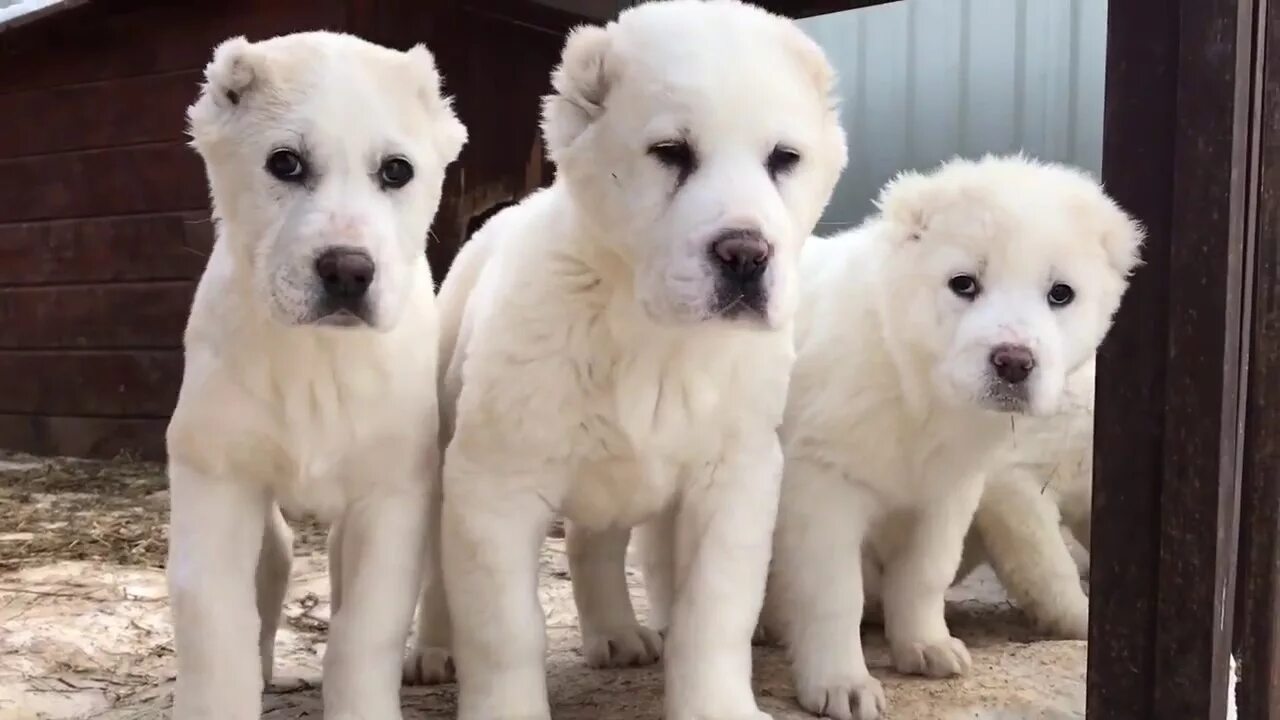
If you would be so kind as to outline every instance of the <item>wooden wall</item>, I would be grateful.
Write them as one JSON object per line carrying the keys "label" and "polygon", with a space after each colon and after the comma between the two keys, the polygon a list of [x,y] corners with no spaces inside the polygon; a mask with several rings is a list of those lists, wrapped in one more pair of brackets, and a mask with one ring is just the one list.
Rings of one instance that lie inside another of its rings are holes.
{"label": "wooden wall", "polygon": [[185,4],[128,0],[98,0],[0,35],[0,448],[48,454],[107,457],[126,452],[149,458],[163,457],[163,432],[181,380],[181,335],[194,286],[213,240],[201,160],[184,142],[184,111],[196,95],[201,71],[217,41],[238,33],[254,39],[306,29],[345,29],[400,48],[425,41],[435,52],[473,139],[450,176],[430,251],[439,278],[456,251],[467,219],[498,201],[518,197],[551,178],[535,135],[538,103],[572,17],[512,0],[246,0]]}

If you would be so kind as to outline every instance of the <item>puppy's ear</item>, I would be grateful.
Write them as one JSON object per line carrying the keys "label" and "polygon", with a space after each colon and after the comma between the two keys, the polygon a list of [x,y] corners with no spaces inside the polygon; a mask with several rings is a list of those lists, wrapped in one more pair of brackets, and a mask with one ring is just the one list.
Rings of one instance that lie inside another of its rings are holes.
{"label": "puppy's ear", "polygon": [[1127,277],[1142,263],[1140,256],[1141,249],[1146,233],[1142,225],[1113,203],[1110,209],[1114,217],[1110,219],[1102,237],[1103,246],[1113,267]]}
{"label": "puppy's ear", "polygon": [[938,193],[930,178],[915,171],[905,171],[898,174],[884,186],[874,203],[883,220],[898,230],[904,239],[916,241],[920,239],[928,228],[931,209],[936,207]]}
{"label": "puppy's ear", "polygon": [[234,112],[236,108],[246,101],[246,96],[258,90],[268,81],[266,64],[257,48],[242,36],[236,36],[222,42],[215,48],[212,59],[205,68],[205,78],[200,95],[187,112],[191,135],[197,141],[216,127],[220,119]]}
{"label": "puppy's ear", "polygon": [[225,41],[216,47],[211,61],[205,68],[206,81],[203,94],[210,96],[213,101],[224,107],[231,107],[239,104],[247,92],[256,84],[264,80],[264,65],[253,45],[242,36],[236,36]]}
{"label": "puppy's ear", "polygon": [[807,34],[797,28],[792,21],[786,19],[787,29],[787,41],[805,73],[817,91],[826,101],[830,112],[838,114],[839,100],[837,89],[837,74],[821,46]]}
{"label": "puppy's ear", "polygon": [[561,62],[552,75],[553,93],[543,99],[542,131],[549,155],[553,161],[566,149],[603,113],[605,100],[610,88],[608,57],[611,46],[611,39],[608,29],[596,26],[581,26],[570,32],[563,51]]}
{"label": "puppy's ear", "polygon": [[446,164],[456,160],[468,138],[468,132],[453,110],[452,98],[443,94],[442,81],[432,53],[422,44],[416,44],[406,53],[411,69],[418,84],[420,97],[435,121],[433,139]]}

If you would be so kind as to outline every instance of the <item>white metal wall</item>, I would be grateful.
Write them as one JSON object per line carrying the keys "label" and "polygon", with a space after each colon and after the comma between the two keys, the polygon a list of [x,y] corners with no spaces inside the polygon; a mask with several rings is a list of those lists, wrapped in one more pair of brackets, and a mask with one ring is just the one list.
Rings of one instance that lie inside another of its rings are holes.
{"label": "white metal wall", "polygon": [[1107,0],[905,0],[896,3],[804,19],[800,24],[826,48],[840,75],[843,121],[850,136],[850,161],[820,230],[824,234],[859,222],[871,209],[871,202],[881,185],[901,169],[929,167],[952,156],[1021,150],[1040,158],[1068,162],[1098,173],[1101,161]]}

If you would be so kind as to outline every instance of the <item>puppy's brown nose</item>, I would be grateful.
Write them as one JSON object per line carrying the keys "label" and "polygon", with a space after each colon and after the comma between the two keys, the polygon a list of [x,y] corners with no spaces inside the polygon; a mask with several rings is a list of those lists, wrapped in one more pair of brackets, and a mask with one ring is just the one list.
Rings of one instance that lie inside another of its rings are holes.
{"label": "puppy's brown nose", "polygon": [[375,265],[370,255],[362,249],[347,247],[334,247],[326,250],[317,257],[314,269],[321,280],[325,293],[332,298],[343,301],[352,301],[361,299],[367,292],[375,274]]}
{"label": "puppy's brown nose", "polygon": [[1024,345],[1006,344],[996,345],[989,357],[990,362],[999,378],[1007,383],[1015,385],[1023,383],[1030,375],[1035,366],[1035,357],[1031,350]]}
{"label": "puppy's brown nose", "polygon": [[712,244],[713,255],[719,262],[721,273],[737,281],[752,280],[763,274],[770,256],[770,246],[759,231],[749,230],[732,230],[722,233]]}

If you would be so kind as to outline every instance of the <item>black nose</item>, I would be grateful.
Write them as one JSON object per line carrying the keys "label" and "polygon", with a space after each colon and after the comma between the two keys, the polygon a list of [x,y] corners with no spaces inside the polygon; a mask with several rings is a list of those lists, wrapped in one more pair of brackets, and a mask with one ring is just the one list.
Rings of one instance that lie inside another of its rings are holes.
{"label": "black nose", "polygon": [[364,250],[346,247],[336,247],[325,250],[316,260],[315,265],[316,272],[321,280],[325,293],[332,298],[345,301],[359,300],[365,295],[374,277],[375,265],[370,255]]}
{"label": "black nose", "polygon": [[718,262],[720,272],[724,275],[740,282],[758,279],[766,269],[770,255],[770,247],[759,231],[749,230],[729,230],[719,235],[711,246],[713,259]]}
{"label": "black nose", "polygon": [[1030,375],[1035,366],[1035,356],[1027,346],[1010,344],[1002,344],[995,347],[990,354],[989,360],[999,378],[1007,383],[1016,385],[1025,381]]}

